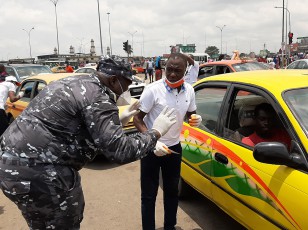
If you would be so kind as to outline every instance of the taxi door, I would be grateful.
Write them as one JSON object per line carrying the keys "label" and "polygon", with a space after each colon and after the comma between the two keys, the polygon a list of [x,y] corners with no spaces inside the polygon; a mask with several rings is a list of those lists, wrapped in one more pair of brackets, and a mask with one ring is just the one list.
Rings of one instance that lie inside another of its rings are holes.
{"label": "taxi door", "polygon": [[181,170],[181,177],[189,184],[208,198],[212,200],[212,181],[213,173],[212,164],[213,160],[212,158],[213,150],[212,145],[216,135],[219,121],[219,116],[227,90],[227,84],[218,84],[211,87],[207,84],[200,84],[195,90],[197,110],[197,114],[201,115],[203,120],[201,125],[197,128],[190,127],[188,123],[184,123],[181,135],[181,141],[183,152]]}
{"label": "taxi door", "polygon": [[[307,213],[308,196],[307,195],[308,187],[307,183],[300,183],[308,179],[307,174],[296,169],[282,165],[265,164],[257,161],[253,155],[253,148],[242,143],[243,133],[236,133],[240,130],[243,130],[243,124],[248,126],[247,122],[240,121],[240,116],[243,106],[250,107],[253,113],[255,106],[262,103],[267,103],[271,105],[277,113],[277,124],[283,119],[282,126],[288,126],[288,133],[295,144],[298,141],[290,124],[288,124],[287,117],[283,117],[284,113],[278,102],[268,93],[251,87],[236,85],[236,87],[231,87],[222,115],[221,125],[217,137],[212,141],[213,155],[213,198],[216,203],[231,216],[249,229],[307,229],[307,219],[299,213]],[[244,118],[250,118],[251,112],[247,112]]]}

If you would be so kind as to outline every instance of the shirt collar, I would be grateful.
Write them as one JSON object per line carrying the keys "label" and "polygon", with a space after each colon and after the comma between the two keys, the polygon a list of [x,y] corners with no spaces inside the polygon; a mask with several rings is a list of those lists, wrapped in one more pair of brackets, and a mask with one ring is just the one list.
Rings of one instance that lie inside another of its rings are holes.
{"label": "shirt collar", "polygon": [[[177,88],[171,88],[171,87],[167,85],[167,84],[163,79],[163,82],[166,88],[169,93],[172,93],[173,90]],[[181,91],[186,91],[185,84],[183,83],[181,87]]]}

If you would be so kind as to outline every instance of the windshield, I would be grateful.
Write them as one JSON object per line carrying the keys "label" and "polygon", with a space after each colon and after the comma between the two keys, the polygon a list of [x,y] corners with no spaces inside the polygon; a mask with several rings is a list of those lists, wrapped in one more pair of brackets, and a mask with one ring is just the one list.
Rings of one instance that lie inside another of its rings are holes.
{"label": "windshield", "polygon": [[308,137],[308,88],[303,88],[301,89],[296,89],[285,92],[283,96],[286,102],[293,113],[305,132]]}
{"label": "windshield", "polygon": [[244,62],[242,63],[234,64],[232,65],[233,67],[236,71],[237,72],[247,71],[260,70],[266,70],[271,69],[263,63],[257,62]]}
{"label": "windshield", "polygon": [[37,75],[43,73],[52,73],[52,72],[48,67],[44,66],[23,66],[21,67],[16,67],[16,71],[17,71],[19,77],[22,79],[32,76]]}

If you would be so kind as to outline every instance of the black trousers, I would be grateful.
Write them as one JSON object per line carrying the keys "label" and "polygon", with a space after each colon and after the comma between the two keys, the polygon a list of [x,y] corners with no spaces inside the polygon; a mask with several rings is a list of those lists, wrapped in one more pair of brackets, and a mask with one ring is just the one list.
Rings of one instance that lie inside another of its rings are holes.
{"label": "black trousers", "polygon": [[1,109],[0,110],[0,137],[8,127],[9,125],[7,116],[5,110]]}
{"label": "black trousers", "polygon": [[[164,213],[164,230],[174,230],[177,221],[178,197],[178,185],[180,176],[181,160],[181,154],[170,154],[162,157],[158,157],[153,153],[151,153],[145,157],[141,159],[141,186],[142,222],[143,230],[155,230],[155,205],[159,184],[160,169],[162,173],[163,185]],[[179,153],[182,153],[182,149],[180,143],[179,144],[169,147],[170,149]]]}
{"label": "black trousers", "polygon": [[40,164],[32,167],[6,164],[4,161],[0,160],[0,186],[5,196],[17,205],[31,230],[55,229],[56,230],[75,230],[80,229],[80,224],[83,218],[84,205],[85,205],[83,193],[80,181],[80,174],[75,170],[66,166],[46,164]]}

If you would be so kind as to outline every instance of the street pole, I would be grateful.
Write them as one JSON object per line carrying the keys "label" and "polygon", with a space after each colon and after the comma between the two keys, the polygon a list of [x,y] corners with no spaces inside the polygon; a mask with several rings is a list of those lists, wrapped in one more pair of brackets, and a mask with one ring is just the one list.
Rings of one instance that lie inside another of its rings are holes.
{"label": "street pole", "polygon": [[[284,10],[286,10],[286,14],[288,11],[289,17],[289,31],[291,32],[290,14],[290,12],[287,7],[284,6],[285,4],[284,5],[284,0],[283,0],[283,7],[277,7],[277,6],[274,8],[281,8],[283,9],[283,13],[282,18],[283,18],[282,25],[282,44],[281,48],[282,52],[282,60],[281,67],[283,67],[284,60],[283,53],[283,47],[285,44],[285,50],[286,48],[286,44],[288,39],[287,38],[288,38],[287,25],[288,24],[287,21],[287,14],[286,17],[286,25],[285,23],[286,30],[286,40],[284,43]],[[290,56],[290,52],[289,50],[289,54]]]}
{"label": "street pole", "polygon": [[57,16],[57,12],[56,8],[57,6],[58,0],[50,0],[54,5],[55,6],[55,10],[56,24],[56,29],[57,37],[57,41],[58,55],[60,54],[59,45],[59,40],[58,29]]}
{"label": "street pole", "polygon": [[101,27],[100,12],[99,4],[99,0],[97,0],[98,11],[99,25],[100,39],[101,53],[101,55],[103,55],[103,51],[102,38]]}
{"label": "street pole", "polygon": [[107,13],[108,17],[109,31],[110,48],[110,53],[112,57],[112,50],[111,37],[110,23],[110,17],[109,19],[110,13],[110,12]]}
{"label": "street pole", "polygon": [[133,50],[132,54],[134,51],[133,38],[134,34],[138,32],[136,31],[132,33],[128,32],[132,37],[132,52]]}
{"label": "street pole", "polygon": [[226,28],[226,25],[225,25],[221,26],[223,27],[215,26],[220,29],[221,33],[221,47],[220,52],[222,55],[222,32],[225,26]]}
{"label": "street pole", "polygon": [[25,29],[21,29],[24,30],[28,35],[28,39],[30,54],[30,58],[32,59],[31,44],[31,40],[30,35],[31,31],[35,28],[33,27],[28,31]]}
{"label": "street pole", "polygon": [[282,57],[281,68],[283,68],[284,64],[284,59],[283,52],[284,54],[283,50],[283,46],[285,46],[284,41],[284,0],[283,1],[283,5],[282,10],[283,8],[282,13]]}

